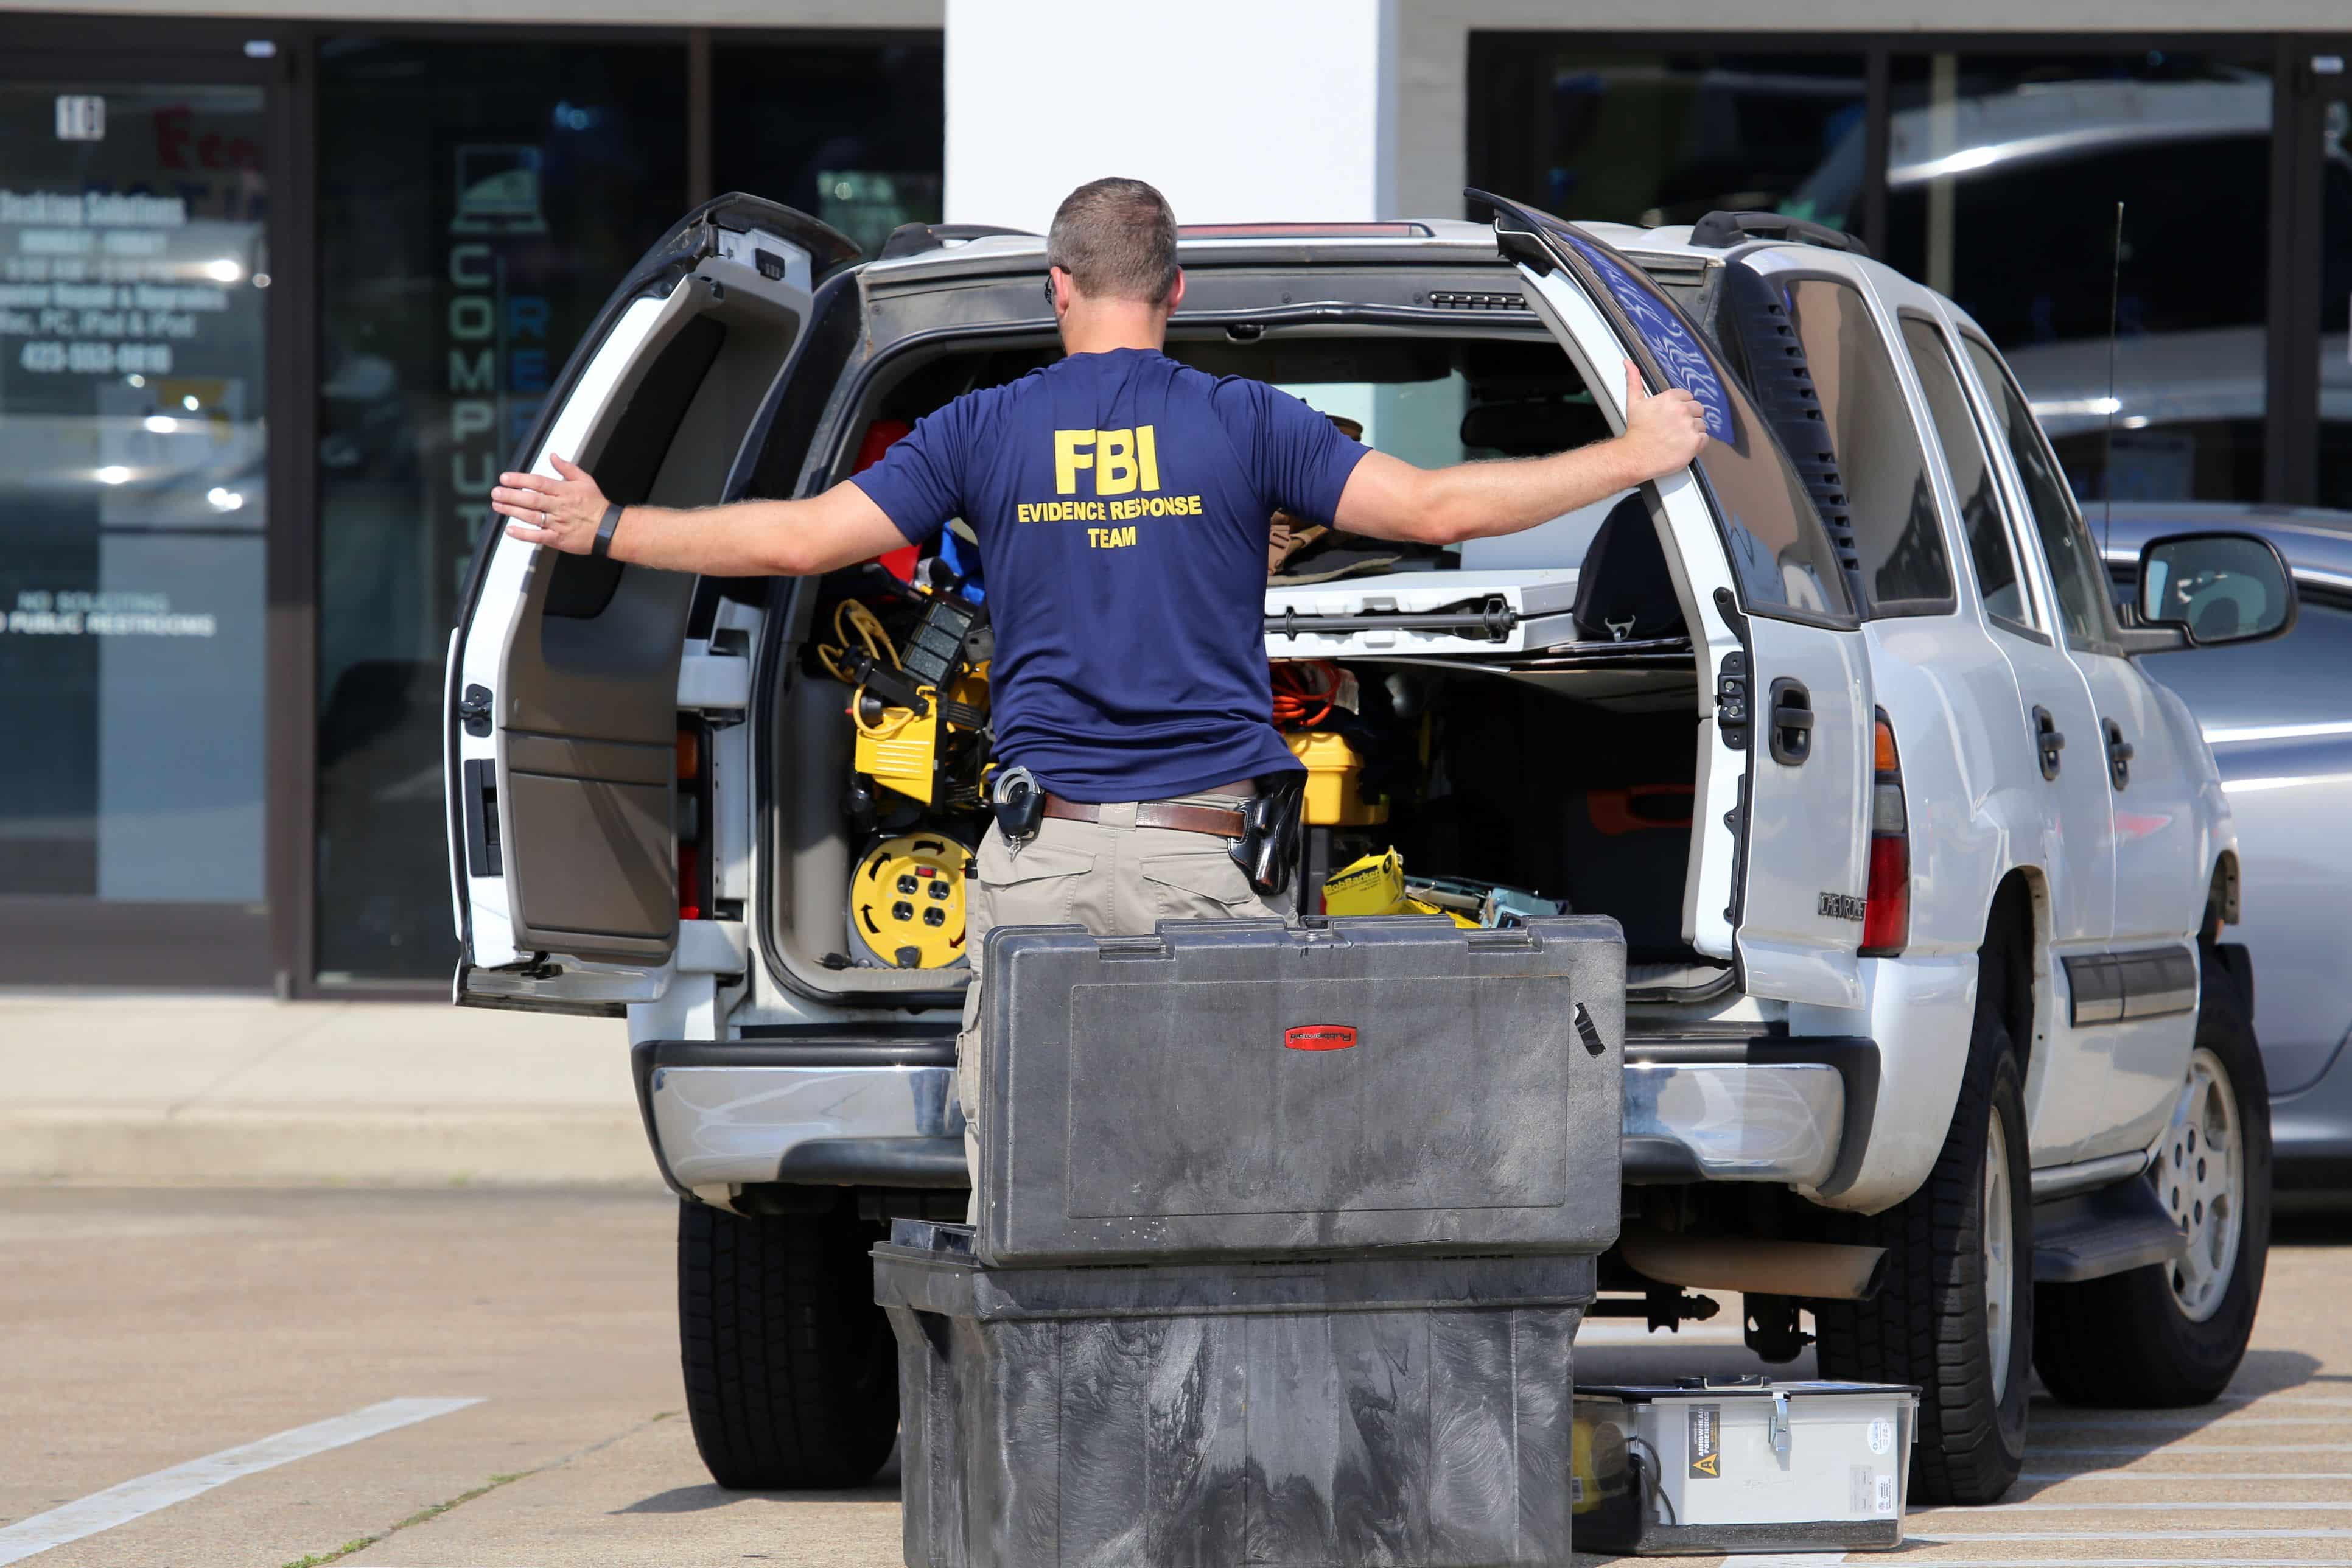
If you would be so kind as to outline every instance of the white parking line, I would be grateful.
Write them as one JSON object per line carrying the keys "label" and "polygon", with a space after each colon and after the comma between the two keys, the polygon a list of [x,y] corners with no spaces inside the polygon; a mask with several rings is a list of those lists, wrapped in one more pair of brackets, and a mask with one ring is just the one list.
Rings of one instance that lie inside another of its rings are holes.
{"label": "white parking line", "polygon": [[[2264,1540],[2352,1540],[2352,1529],[2294,1530],[2291,1529],[2245,1528],[2221,1531],[2172,1530],[2133,1531],[2131,1538],[2137,1541],[2178,1541],[2182,1542]],[[2012,1542],[2106,1542],[2115,1540],[2115,1531],[1946,1532],[1948,1531],[1906,1531],[1907,1541],[1943,1543]]]}
{"label": "white parking line", "polygon": [[2252,1426],[2335,1426],[2342,1423],[2341,1415],[2315,1415],[2310,1416],[2255,1415],[2234,1415],[2220,1417],[2113,1416],[2040,1421],[2032,1423],[2033,1431],[2052,1431],[2103,1429],[2193,1430],[2217,1429],[2232,1430]]}
{"label": "white parking line", "polygon": [[2043,1447],[2039,1449],[2040,1458],[2051,1458],[2062,1457],[2125,1457],[2146,1458],[2188,1454],[2352,1454],[2352,1444],[2286,1444],[2248,1445],[2165,1444],[2137,1447]]}
{"label": "white parking line", "polygon": [[1980,1505],[1932,1510],[1934,1517],[1958,1519],[1991,1512],[2039,1511],[2043,1512],[2075,1511],[2120,1512],[2183,1511],[2352,1511],[2352,1500],[2342,1501],[2263,1501],[2257,1500],[2130,1502],[2100,1501],[2082,1502],[2029,1502]]}
{"label": "white parking line", "polygon": [[484,1402],[471,1398],[404,1398],[386,1401],[349,1414],[298,1427],[129,1480],[0,1529],[0,1565],[12,1564],[55,1547],[92,1535],[249,1475]]}
{"label": "white parking line", "polygon": [[2108,1480],[2179,1482],[2315,1481],[2352,1481],[2352,1472],[2236,1472],[2216,1473],[2188,1470],[2089,1470],[2080,1471],[2020,1474],[2020,1481],[2047,1483]]}

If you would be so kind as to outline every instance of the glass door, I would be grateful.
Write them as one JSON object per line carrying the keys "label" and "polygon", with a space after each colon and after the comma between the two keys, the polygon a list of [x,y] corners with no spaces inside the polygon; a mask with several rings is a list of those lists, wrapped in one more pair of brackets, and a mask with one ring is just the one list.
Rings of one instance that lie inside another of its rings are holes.
{"label": "glass door", "polygon": [[[2299,246],[2315,271],[2316,310],[2315,372],[2311,384],[2316,400],[2315,501],[2325,508],[2352,509],[2352,331],[2347,331],[2352,321],[2352,74],[2347,74],[2346,52],[2315,54],[2310,62],[2314,91],[2304,120],[2305,149],[2316,157],[2316,202],[2310,207],[2315,218],[2300,226]],[[2303,184],[2309,192],[2314,174],[2305,174]]]}
{"label": "glass door", "polygon": [[270,89],[259,81],[157,79],[169,74],[18,55],[0,76],[0,723],[11,757],[0,769],[0,983],[266,984],[271,972],[265,869],[268,489],[267,426]]}

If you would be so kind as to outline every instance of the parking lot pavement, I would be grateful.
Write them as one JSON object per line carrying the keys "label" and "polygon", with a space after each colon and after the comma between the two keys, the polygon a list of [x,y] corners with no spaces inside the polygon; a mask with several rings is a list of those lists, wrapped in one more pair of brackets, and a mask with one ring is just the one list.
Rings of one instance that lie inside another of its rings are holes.
{"label": "parking lot pavement", "polygon": [[[708,1484],[680,1409],[671,1296],[672,1206],[666,1198],[605,1191],[276,1192],[0,1187],[0,1563],[277,1568],[351,1550],[340,1561],[414,1568],[540,1568],[654,1562],[678,1568],[762,1562],[886,1568],[899,1562],[896,1478],[848,1494],[729,1494]],[[2352,1225],[2275,1250],[2256,1347],[2222,1403],[2192,1412],[2089,1412],[2037,1405],[2026,1479],[1999,1508],[1915,1511],[1905,1563],[2125,1568],[2141,1564],[2352,1563]],[[1597,1383],[1749,1370],[1733,1301],[1714,1322],[1653,1338],[1622,1322],[1591,1323],[1579,1342],[1579,1376]],[[1746,1568],[1838,1559],[1730,1558]],[[27,1556],[28,1544],[101,1527]],[[1810,1375],[1810,1355],[1782,1373]]]}

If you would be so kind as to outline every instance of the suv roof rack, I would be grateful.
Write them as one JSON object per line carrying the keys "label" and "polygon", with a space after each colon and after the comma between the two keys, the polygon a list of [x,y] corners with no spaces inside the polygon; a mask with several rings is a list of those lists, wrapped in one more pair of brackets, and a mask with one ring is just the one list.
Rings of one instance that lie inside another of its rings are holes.
{"label": "suv roof rack", "polygon": [[1725,249],[1746,239],[1776,239],[1846,251],[1867,258],[1872,253],[1860,237],[1812,221],[1778,213],[1739,210],[1718,210],[1708,213],[1693,226],[1689,240],[1693,246]]}
{"label": "suv roof rack", "polygon": [[1434,232],[1425,224],[1412,220],[1380,220],[1372,221],[1223,223],[1179,225],[1179,239],[1193,240],[1225,238],[1431,238]]}
{"label": "suv roof rack", "polygon": [[887,259],[918,255],[952,244],[990,237],[1040,237],[1033,231],[976,224],[928,224],[917,222],[900,225],[887,237],[879,254],[881,258]]}

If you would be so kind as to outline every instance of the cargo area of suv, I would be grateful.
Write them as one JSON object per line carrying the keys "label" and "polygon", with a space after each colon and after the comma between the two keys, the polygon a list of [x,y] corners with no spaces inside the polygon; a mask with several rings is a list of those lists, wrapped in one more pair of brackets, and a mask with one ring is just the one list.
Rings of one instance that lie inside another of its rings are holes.
{"label": "cargo area of suv", "polygon": [[[1644,502],[1628,495],[1524,535],[1444,549],[1394,545],[1318,531],[1270,569],[1267,616],[1279,725],[1316,772],[1303,910],[1323,913],[1322,879],[1336,876],[1331,913],[1446,910],[1489,921],[1528,912],[1608,913],[1625,925],[1636,984],[1698,984],[1718,973],[1689,945],[1683,916],[1700,721],[1696,659]],[[959,985],[961,899],[937,872],[976,846],[987,817],[973,803],[976,765],[943,765],[935,779],[860,770],[879,750],[859,744],[893,710],[856,676],[862,657],[885,666],[875,686],[887,691],[940,595],[986,597],[966,538],[811,582],[767,630],[776,678],[759,764],[766,770],[764,880],[769,955],[805,991],[904,1001]],[[1528,330],[1447,333],[1306,327],[1238,341],[1229,331],[1174,333],[1168,352],[1211,373],[1250,376],[1286,388],[1379,448],[1425,465],[1548,453],[1608,436],[1610,426],[1557,341]],[[957,395],[1015,379],[1058,355],[1057,345],[1032,341],[934,344],[878,370],[855,414],[839,421],[832,479],[878,459],[893,438]],[[984,724],[985,624],[962,651],[982,674],[944,716]]]}

